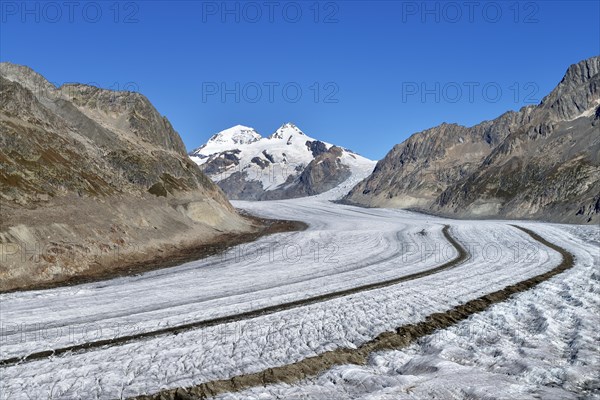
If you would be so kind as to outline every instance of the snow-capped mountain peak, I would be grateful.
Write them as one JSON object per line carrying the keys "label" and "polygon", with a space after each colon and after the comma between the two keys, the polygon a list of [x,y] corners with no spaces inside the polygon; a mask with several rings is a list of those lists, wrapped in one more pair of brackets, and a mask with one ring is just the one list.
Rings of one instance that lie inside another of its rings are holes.
{"label": "snow-capped mountain peak", "polygon": [[273,134],[269,136],[269,139],[288,139],[295,136],[302,136],[307,137],[297,126],[290,122],[284,124],[276,130]]}
{"label": "snow-capped mountain peak", "polygon": [[200,157],[224,151],[240,145],[246,145],[262,139],[262,136],[255,130],[253,128],[242,125],[236,125],[232,127],[219,132],[215,134],[203,145],[195,149],[190,153]]}
{"label": "snow-capped mountain peak", "polygon": [[212,136],[208,142],[219,143],[246,144],[254,142],[261,139],[263,137],[257,132],[253,128],[241,125],[237,125],[230,128],[224,130]]}
{"label": "snow-capped mountain peak", "polygon": [[254,129],[243,126],[232,127],[214,136],[204,145],[190,153],[192,160],[202,167],[203,171],[221,187],[230,198],[248,200],[286,198],[317,194],[338,187],[342,190],[350,190],[341,184],[363,179],[372,172],[375,162],[337,146],[311,138],[296,126],[288,122],[279,127],[271,136],[262,138]]}

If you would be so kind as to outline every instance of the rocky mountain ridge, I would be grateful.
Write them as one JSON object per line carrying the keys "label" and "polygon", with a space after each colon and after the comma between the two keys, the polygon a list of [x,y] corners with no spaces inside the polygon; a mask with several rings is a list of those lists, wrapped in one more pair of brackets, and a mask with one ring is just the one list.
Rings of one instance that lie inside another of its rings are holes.
{"label": "rocky mountain ridge", "polygon": [[575,223],[600,223],[600,120],[600,57],[594,57],[570,66],[559,84],[539,105],[524,107],[516,112],[510,111],[493,120],[469,127],[452,124],[444,124],[413,135],[402,143],[395,146],[377,165],[372,175],[357,185],[343,200],[348,203],[369,206],[411,208],[453,217],[468,218],[526,218]]}
{"label": "rocky mountain ridge", "polygon": [[209,242],[220,235],[255,230],[251,223],[237,214],[220,189],[212,183],[188,157],[182,140],[166,118],[159,114],[146,97],[135,92],[117,92],[79,84],[68,84],[56,87],[28,67],[7,63],[0,63],[0,211],[0,250],[8,256],[0,260],[1,290],[61,280],[104,269],[117,268],[159,253],[167,254],[174,249]]}

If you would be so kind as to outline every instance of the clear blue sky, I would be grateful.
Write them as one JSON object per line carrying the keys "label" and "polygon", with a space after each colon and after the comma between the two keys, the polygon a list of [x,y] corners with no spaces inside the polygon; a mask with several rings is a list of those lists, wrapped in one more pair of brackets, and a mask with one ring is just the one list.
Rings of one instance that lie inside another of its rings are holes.
{"label": "clear blue sky", "polygon": [[374,159],[382,158],[390,148],[416,132],[446,121],[470,125],[539,100],[558,83],[569,65],[600,53],[600,7],[598,1],[478,2],[392,2],[328,1],[260,2],[183,1],[85,2],[71,7],[63,2],[1,2],[0,59],[30,66],[55,83],[72,82],[95,83],[103,87],[136,89],[146,95],[163,115],[167,116],[190,149],[203,143],[211,134],[236,124],[250,125],[266,136],[281,124],[289,120],[314,137],[347,147]]}

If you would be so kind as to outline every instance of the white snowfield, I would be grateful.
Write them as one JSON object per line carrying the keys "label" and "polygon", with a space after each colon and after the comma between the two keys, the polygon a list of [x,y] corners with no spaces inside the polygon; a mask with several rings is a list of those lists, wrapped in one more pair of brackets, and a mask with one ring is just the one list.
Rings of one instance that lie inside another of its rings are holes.
{"label": "white snowfield", "polygon": [[[0,360],[28,354],[225,316],[399,277],[434,268],[456,257],[458,251],[442,236],[443,225],[449,225],[451,234],[471,255],[455,268],[390,286],[204,328],[143,338],[124,343],[6,365],[0,368],[0,394],[2,399],[115,399],[223,379],[285,365],[335,348],[359,346],[385,331],[424,320],[430,313],[447,311],[457,305],[550,270],[560,263],[562,256],[504,221],[456,221],[397,210],[360,208],[328,202],[334,193],[309,198],[268,202],[235,202],[236,206],[266,217],[304,220],[311,226],[306,231],[272,235],[250,244],[238,246],[222,255],[136,276],[69,287],[0,295],[1,343]],[[599,301],[598,273],[592,269],[599,264],[597,228],[517,222],[574,253],[577,266],[543,284],[443,332],[443,340],[428,339],[405,350],[374,355],[371,366],[338,366],[317,378],[295,386],[280,385],[222,396],[226,398],[429,398],[431,393],[454,393],[456,398],[469,398],[459,390],[469,386],[475,394],[508,382],[503,399],[516,394],[532,397],[537,393],[577,393],[584,385],[600,387],[590,374],[591,368],[598,368],[598,353],[593,342],[597,335],[593,327]],[[466,337],[461,331],[473,323],[505,327],[509,333],[490,344],[485,341],[490,331],[482,332],[483,337]],[[514,339],[510,332],[527,327],[530,337]],[[547,373],[547,367],[554,361],[556,369]],[[501,323],[488,321],[500,317]]]}

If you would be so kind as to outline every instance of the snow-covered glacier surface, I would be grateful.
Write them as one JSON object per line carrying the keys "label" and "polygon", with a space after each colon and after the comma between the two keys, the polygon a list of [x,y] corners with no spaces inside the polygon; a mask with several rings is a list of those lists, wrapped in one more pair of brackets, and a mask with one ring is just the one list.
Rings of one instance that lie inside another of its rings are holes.
{"label": "snow-covered glacier surface", "polygon": [[218,400],[317,399],[388,399],[595,399],[600,398],[600,356],[598,347],[600,319],[600,235],[597,228],[522,224],[538,231],[546,238],[561,245],[577,256],[576,267],[533,288],[447,329],[441,330],[420,340],[406,349],[374,353],[366,366],[348,365],[337,366],[314,378],[302,381],[295,385],[280,384],[217,396]]}
{"label": "snow-covered glacier surface", "polygon": [[487,221],[457,221],[396,210],[358,208],[329,202],[326,194],[312,198],[267,202],[236,202],[236,206],[267,217],[304,220],[311,226],[305,231],[273,235],[209,258],[145,274],[76,286],[0,295],[0,315],[2,326],[1,358],[24,357],[28,354],[225,316],[395,278],[437,267],[458,255],[442,234],[443,225],[450,225],[450,234],[469,251],[469,259],[451,269],[394,285],[205,328],[155,336],[119,344],[1,366],[0,385],[1,399],[115,399],[237,376],[287,364],[339,347],[355,348],[381,333],[405,325],[550,270],[560,263],[561,255],[536,241],[510,224],[524,226],[576,255],[576,267],[536,287],[452,327],[425,338],[406,349],[374,354],[366,366],[339,366],[296,385],[277,385],[226,395],[221,398],[395,399],[400,398],[573,398],[597,395],[598,339],[599,272],[595,271],[600,261],[598,228],[523,222]]}

